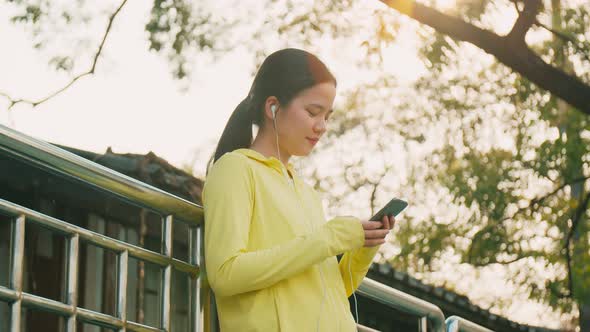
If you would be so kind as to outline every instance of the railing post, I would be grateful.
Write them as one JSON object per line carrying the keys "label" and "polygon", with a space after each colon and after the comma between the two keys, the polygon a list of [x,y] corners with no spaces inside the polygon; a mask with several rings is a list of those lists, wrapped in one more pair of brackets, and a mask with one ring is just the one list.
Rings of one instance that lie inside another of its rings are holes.
{"label": "railing post", "polygon": [[427,332],[428,328],[428,322],[427,317],[421,317],[419,320],[419,331],[422,332]]}
{"label": "railing post", "polygon": [[[170,331],[171,325],[171,310],[170,306],[171,298],[171,288],[172,266],[173,265],[169,264],[164,268],[162,283],[162,327],[166,332]],[[173,224],[173,215],[168,215],[164,220],[163,245],[163,254],[171,259],[172,259],[172,246]]]}
{"label": "railing post", "polygon": [[127,318],[126,319],[127,308],[126,293],[127,289],[128,271],[128,249],[118,255],[118,274],[117,297],[117,313],[123,324],[123,325],[119,330],[119,332],[126,332]]}
{"label": "railing post", "polygon": [[67,325],[67,332],[76,332],[77,311],[78,301],[78,293],[77,289],[78,279],[79,243],[79,234],[75,234],[68,239],[68,269],[67,292],[67,303],[71,305],[73,309],[73,314],[68,318]]}
{"label": "railing post", "polygon": [[23,273],[24,245],[25,239],[25,215],[21,215],[16,218],[13,236],[13,253],[12,260],[13,264],[11,274],[11,288],[16,291],[18,298],[11,306],[11,332],[20,332],[21,328],[20,324],[21,320],[22,305]]}
{"label": "railing post", "polygon": [[202,285],[203,266],[201,265],[202,261],[202,250],[201,252],[202,238],[201,226],[197,227],[189,227],[189,264],[199,267],[199,275],[195,276],[188,276],[189,290],[189,307],[191,308],[190,313],[190,331],[196,332],[200,332],[204,331],[205,324],[203,314],[204,312],[202,306],[203,305],[201,289]]}

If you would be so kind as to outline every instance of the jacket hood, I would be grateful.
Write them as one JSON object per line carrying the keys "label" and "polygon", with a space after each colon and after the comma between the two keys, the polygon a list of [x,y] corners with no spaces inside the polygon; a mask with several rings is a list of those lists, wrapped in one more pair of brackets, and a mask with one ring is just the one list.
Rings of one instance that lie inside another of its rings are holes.
{"label": "jacket hood", "polygon": [[[251,159],[254,159],[279,171],[282,172],[281,166],[282,164],[277,158],[273,156],[271,157],[267,157],[255,150],[247,148],[241,148],[233,151],[233,152],[241,154]],[[295,172],[292,163],[288,162],[287,168],[293,177],[295,176]]]}

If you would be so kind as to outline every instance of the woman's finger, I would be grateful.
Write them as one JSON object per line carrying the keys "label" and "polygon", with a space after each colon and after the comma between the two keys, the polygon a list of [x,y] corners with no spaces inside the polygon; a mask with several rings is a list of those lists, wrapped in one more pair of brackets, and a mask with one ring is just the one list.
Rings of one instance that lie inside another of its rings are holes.
{"label": "woman's finger", "polygon": [[386,229],[390,229],[390,224],[389,217],[388,215],[384,215],[382,219],[383,223],[383,228]]}
{"label": "woman's finger", "polygon": [[389,223],[390,226],[389,229],[393,229],[394,226],[396,221],[395,218],[396,217],[392,215],[390,220]]}
{"label": "woman's finger", "polygon": [[365,242],[364,246],[367,247],[373,247],[385,243],[385,240],[383,239],[371,239],[369,240],[365,240]]}
{"label": "woman's finger", "polygon": [[365,230],[365,239],[376,239],[385,238],[385,236],[389,233],[389,229],[380,229],[376,230]]}
{"label": "woman's finger", "polygon": [[381,221],[376,221],[364,220],[366,221],[361,221],[361,223],[363,227],[363,229],[368,230],[377,229],[382,228],[383,224]]}

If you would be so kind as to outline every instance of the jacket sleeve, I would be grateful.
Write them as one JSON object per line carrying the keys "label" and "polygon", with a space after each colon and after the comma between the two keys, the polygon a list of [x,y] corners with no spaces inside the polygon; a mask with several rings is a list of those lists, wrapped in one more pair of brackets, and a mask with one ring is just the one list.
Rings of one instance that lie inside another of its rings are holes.
{"label": "jacket sleeve", "polygon": [[375,246],[373,247],[362,247],[345,252],[339,263],[339,268],[344,284],[346,291],[346,296],[350,297],[352,294],[359,286],[366,275],[380,246]]}
{"label": "jacket sleeve", "polygon": [[[370,247],[366,247],[360,246],[344,253],[339,263],[339,270],[345,286],[347,298],[352,295],[353,291],[357,289],[366,275],[380,246]],[[318,209],[320,209],[321,215],[325,219],[323,208],[321,204],[321,196],[312,188],[313,193],[316,195],[316,199],[319,204]],[[364,230],[363,232],[363,245],[364,243]],[[357,220],[360,225],[360,220]]]}
{"label": "jacket sleeve", "polygon": [[202,195],[205,218],[205,262],[208,281],[217,296],[229,296],[265,288],[303,271],[327,258],[361,246],[364,242],[364,233],[359,220],[353,217],[337,217],[324,224],[313,233],[300,236],[277,246],[262,250],[248,251],[248,241],[254,204],[253,181],[251,170],[244,156],[227,153],[214,163],[206,179]]}

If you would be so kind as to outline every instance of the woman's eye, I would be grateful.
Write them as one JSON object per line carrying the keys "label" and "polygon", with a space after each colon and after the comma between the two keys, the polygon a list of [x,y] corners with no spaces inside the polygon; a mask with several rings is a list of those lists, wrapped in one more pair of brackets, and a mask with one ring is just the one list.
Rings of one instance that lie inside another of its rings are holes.
{"label": "woman's eye", "polygon": [[[306,109],[307,113],[311,116],[309,117],[314,117],[318,115],[319,114],[315,114],[311,111]],[[330,115],[328,115],[325,119],[326,123],[329,119],[330,121]]]}

